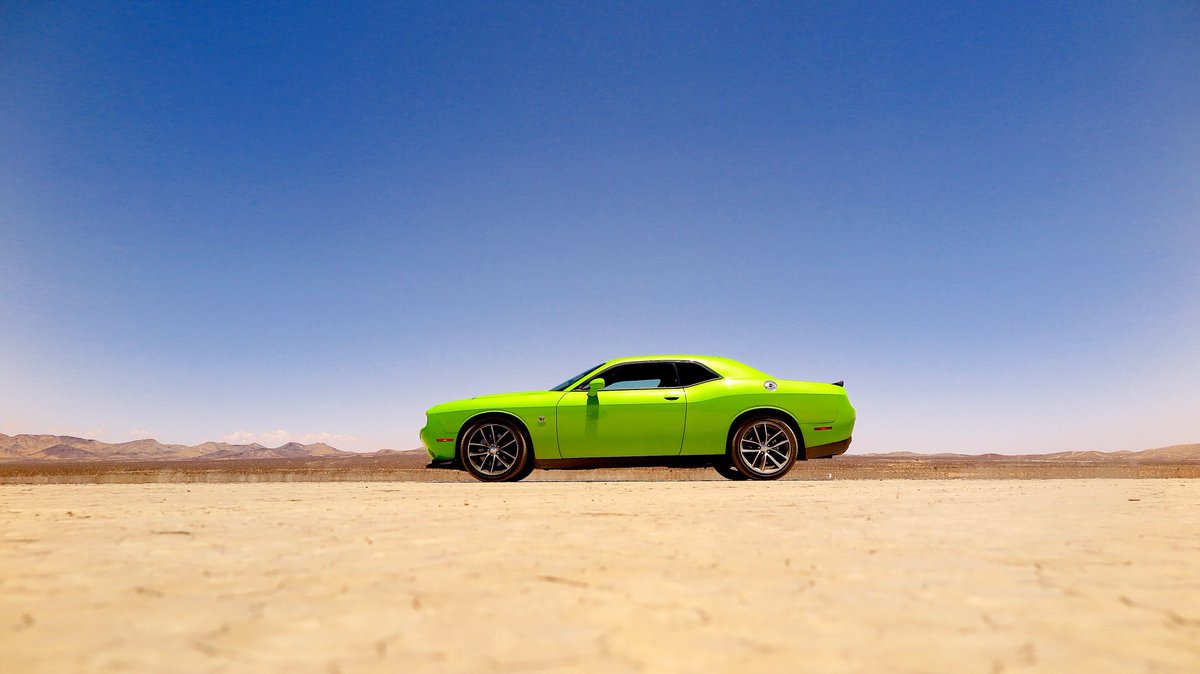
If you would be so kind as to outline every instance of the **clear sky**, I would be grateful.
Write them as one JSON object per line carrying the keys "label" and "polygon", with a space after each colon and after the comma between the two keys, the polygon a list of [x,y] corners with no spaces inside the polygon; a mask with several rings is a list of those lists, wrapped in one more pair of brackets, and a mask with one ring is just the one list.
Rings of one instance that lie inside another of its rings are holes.
{"label": "clear sky", "polygon": [[667,351],[732,356],[781,378],[845,381],[860,414],[853,451],[1015,452],[1132,449],[1200,441],[1200,4],[1184,1],[1113,3],[457,3],[119,3],[0,3],[0,432],[59,432],[117,441],[150,436],[169,442],[326,440],[344,449],[413,448],[429,405],[482,393],[545,388],[605,358]]}

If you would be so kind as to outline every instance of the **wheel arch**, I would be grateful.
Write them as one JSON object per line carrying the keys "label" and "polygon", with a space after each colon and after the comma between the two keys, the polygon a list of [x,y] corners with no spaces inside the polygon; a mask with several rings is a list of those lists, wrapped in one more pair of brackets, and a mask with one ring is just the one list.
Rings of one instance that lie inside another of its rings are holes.
{"label": "wheel arch", "polygon": [[476,413],[465,420],[461,425],[455,441],[454,464],[462,468],[461,449],[465,438],[466,430],[476,423],[485,419],[502,419],[513,423],[522,433],[529,448],[531,460],[536,458],[535,448],[528,427],[520,417],[510,412],[499,410],[491,410]]}
{"label": "wheel arch", "polygon": [[786,410],[777,407],[761,406],[744,411],[732,420],[729,426],[725,447],[726,456],[730,453],[733,436],[738,426],[748,419],[761,416],[776,416],[788,424],[795,434],[799,443],[797,455],[797,460],[807,460],[806,442],[800,427],[794,416]]}

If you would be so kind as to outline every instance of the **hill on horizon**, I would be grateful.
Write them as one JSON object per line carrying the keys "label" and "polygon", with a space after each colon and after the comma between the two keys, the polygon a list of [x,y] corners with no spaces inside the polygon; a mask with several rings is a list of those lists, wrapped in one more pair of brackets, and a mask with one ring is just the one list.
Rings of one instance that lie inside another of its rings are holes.
{"label": "hill on horizon", "polygon": [[[351,452],[337,449],[325,443],[303,444],[292,442],[272,448],[256,443],[240,445],[208,441],[194,446],[163,443],[153,439],[138,440],[122,443],[107,443],[93,439],[43,434],[20,434],[11,436],[0,433],[0,461],[17,462],[158,461],[207,461],[265,459],[376,458],[425,458],[425,451],[419,448],[410,450],[383,449],[372,452]],[[991,453],[981,454],[893,452],[887,453],[848,453],[844,458],[871,460],[951,460],[968,461],[1011,460],[1035,462],[1200,462],[1200,443],[1175,445],[1138,451],[1121,450],[1116,452],[1074,451],[1039,454],[1012,455]]]}

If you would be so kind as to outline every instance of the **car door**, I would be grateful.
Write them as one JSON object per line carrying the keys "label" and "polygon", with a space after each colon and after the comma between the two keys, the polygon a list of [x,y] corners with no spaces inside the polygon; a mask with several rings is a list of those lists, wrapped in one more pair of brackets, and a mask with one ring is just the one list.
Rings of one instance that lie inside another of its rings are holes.
{"label": "car door", "polygon": [[[583,458],[661,456],[678,455],[681,447],[686,413],[686,400],[674,364],[668,361],[647,361],[615,365],[587,379],[564,394],[557,405],[557,427],[560,453],[563,458]],[[605,388],[592,397],[588,396],[588,383],[595,378],[605,379]]]}

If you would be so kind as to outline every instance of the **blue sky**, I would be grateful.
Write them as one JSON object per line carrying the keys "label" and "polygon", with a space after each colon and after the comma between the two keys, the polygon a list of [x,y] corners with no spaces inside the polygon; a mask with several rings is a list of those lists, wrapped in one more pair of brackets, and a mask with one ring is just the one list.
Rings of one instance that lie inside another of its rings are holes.
{"label": "blue sky", "polygon": [[326,440],[346,449],[415,448],[425,408],[440,401],[482,393],[547,387],[606,357],[688,351],[735,357],[781,378],[844,380],[860,413],[854,451],[1015,452],[1134,449],[1200,440],[1200,5],[1182,1],[1117,3],[623,3],[359,3],[319,6],[158,3],[4,3],[0,20],[0,432],[65,432],[115,441],[151,436],[167,442]]}

